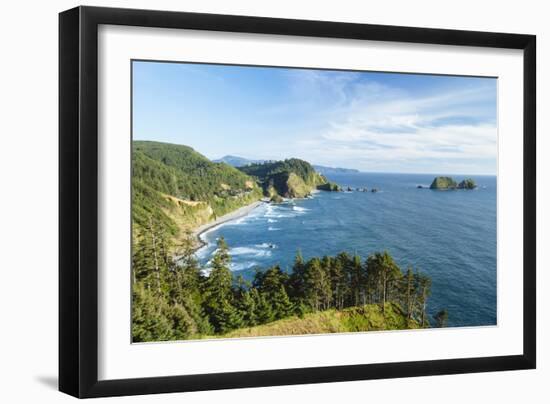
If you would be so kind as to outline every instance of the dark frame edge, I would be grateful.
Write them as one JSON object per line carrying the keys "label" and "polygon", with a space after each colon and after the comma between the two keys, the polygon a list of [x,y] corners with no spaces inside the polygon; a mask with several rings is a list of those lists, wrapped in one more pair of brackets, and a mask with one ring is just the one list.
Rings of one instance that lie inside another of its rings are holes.
{"label": "dark frame edge", "polygon": [[92,398],[128,395],[156,394],[240,388],[254,388],[274,386],[340,382],[444,375],[532,369],[532,363],[526,359],[524,355],[509,356],[406,362],[360,365],[354,365],[258,371],[161,377],[99,381],[81,397],[86,398]]}
{"label": "dark frame edge", "polygon": [[80,35],[80,8],[74,8],[59,14],[59,173],[59,331],[59,390],[74,396],[79,396],[79,321],[79,272],[78,257],[79,245],[78,240],[79,228],[78,224],[79,208],[79,161],[78,157],[79,143],[79,86],[80,82],[79,65]]}
{"label": "dark frame edge", "polygon": [[524,145],[523,167],[524,171],[524,184],[523,188],[524,196],[523,217],[524,221],[523,258],[523,315],[524,319],[523,330],[523,355],[533,369],[536,368],[536,353],[537,349],[536,326],[536,270],[537,266],[536,249],[536,35],[526,36],[527,42],[524,47],[523,119]]}

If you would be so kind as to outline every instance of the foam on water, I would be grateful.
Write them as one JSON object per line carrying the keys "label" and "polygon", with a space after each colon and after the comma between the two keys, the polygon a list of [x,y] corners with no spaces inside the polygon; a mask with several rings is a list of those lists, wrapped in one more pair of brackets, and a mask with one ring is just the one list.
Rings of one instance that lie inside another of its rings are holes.
{"label": "foam on water", "polygon": [[247,246],[249,247],[240,247],[230,248],[229,253],[232,257],[235,256],[245,256],[262,257],[266,257],[271,255],[271,251],[264,249],[266,248],[260,247],[261,248]]}
{"label": "foam on water", "polygon": [[257,267],[260,265],[258,262],[252,261],[247,261],[249,262],[231,263],[229,268],[233,271],[241,271],[243,270],[252,268]]}
{"label": "foam on water", "polygon": [[269,248],[273,249],[278,247],[274,244],[272,243],[264,243],[266,242],[259,244],[254,245],[256,246],[254,247],[263,248]]}

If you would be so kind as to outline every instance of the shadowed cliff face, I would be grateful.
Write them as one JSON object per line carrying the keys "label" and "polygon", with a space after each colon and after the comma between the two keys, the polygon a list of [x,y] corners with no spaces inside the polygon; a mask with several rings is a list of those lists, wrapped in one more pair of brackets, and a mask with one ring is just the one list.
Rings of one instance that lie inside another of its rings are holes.
{"label": "shadowed cliff face", "polygon": [[308,196],[315,187],[308,186],[299,176],[292,172],[283,172],[271,176],[268,181],[268,189],[274,190],[279,195],[286,198],[302,198]]}
{"label": "shadowed cliff face", "polygon": [[311,192],[319,187],[328,183],[327,179],[316,171],[308,162],[298,159],[288,159],[288,160],[249,165],[245,167],[239,167],[240,170],[249,175],[256,177],[263,188],[265,195],[274,198],[280,197],[293,198],[302,198],[308,196]]}

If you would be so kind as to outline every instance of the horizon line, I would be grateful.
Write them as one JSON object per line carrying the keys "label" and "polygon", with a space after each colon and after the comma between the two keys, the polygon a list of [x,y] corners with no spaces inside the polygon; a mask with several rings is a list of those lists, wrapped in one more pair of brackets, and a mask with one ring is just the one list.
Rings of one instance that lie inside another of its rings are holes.
{"label": "horizon line", "polygon": [[[453,172],[455,173],[447,172],[443,173],[425,172],[413,172],[391,171],[385,171],[371,170],[365,171],[361,169],[347,166],[319,164],[299,157],[286,157],[282,159],[253,159],[235,154],[229,153],[217,158],[209,158],[192,146],[184,144],[154,140],[142,139],[133,139],[133,136],[131,140],[133,142],[151,142],[172,145],[188,147],[201,154],[211,162],[217,162],[213,160],[221,160],[225,157],[233,157],[253,161],[262,161],[259,163],[250,163],[253,164],[259,164],[267,162],[273,162],[282,161],[295,158],[305,161],[312,165],[322,166],[327,168],[355,170],[359,173],[368,174],[390,174],[413,175],[433,175],[437,177],[440,176],[483,176],[496,177],[498,173],[469,173]],[[242,168],[246,166],[238,166]]]}

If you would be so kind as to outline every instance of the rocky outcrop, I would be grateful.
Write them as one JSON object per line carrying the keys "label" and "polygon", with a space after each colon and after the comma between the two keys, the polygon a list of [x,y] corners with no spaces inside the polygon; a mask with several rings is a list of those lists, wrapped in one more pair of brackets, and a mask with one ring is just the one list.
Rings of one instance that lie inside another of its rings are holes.
{"label": "rocky outcrop", "polygon": [[477,186],[474,180],[470,178],[466,179],[465,179],[458,184],[458,189],[469,189],[467,190],[475,189]]}
{"label": "rocky outcrop", "polygon": [[317,189],[320,190],[333,192],[337,192],[341,191],[341,187],[337,184],[332,182],[326,182],[326,183],[318,185],[317,184]]}
{"label": "rocky outcrop", "polygon": [[[464,189],[468,190],[475,189],[477,186],[474,180],[470,178],[464,180],[457,184],[457,183],[452,177],[440,176],[435,178],[430,186],[430,189],[441,190],[445,190]],[[421,189],[421,186],[417,187]]]}
{"label": "rocky outcrop", "polygon": [[275,190],[275,193],[286,198],[303,198],[309,195],[312,191],[312,187],[307,185],[303,180],[303,179],[293,172],[283,172],[272,175],[269,179],[268,189]]}
{"label": "rocky outcrop", "polygon": [[452,179],[454,178],[444,176],[440,176],[435,178],[430,186],[430,189],[442,190],[455,189],[457,188],[457,183]]}

